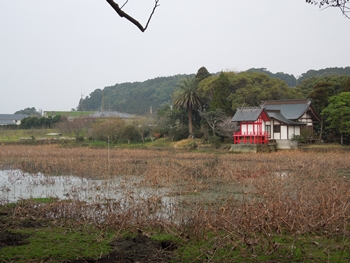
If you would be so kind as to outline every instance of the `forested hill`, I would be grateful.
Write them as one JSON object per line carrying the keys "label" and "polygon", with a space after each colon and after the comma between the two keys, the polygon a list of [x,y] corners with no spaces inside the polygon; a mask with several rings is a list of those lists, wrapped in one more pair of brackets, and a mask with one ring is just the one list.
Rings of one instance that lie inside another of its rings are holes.
{"label": "forested hill", "polygon": [[298,83],[301,83],[302,81],[312,77],[320,77],[335,76],[346,75],[350,75],[350,67],[340,68],[342,67],[332,67],[334,68],[329,68],[317,70],[310,70],[305,73],[302,74],[298,79]]}
{"label": "forested hill", "polygon": [[[166,77],[159,77],[141,82],[115,84],[114,86],[106,86],[103,90],[97,89],[84,99],[80,101],[77,109],[86,111],[89,110],[107,110],[123,112],[142,115],[150,112],[150,107],[152,107],[154,113],[163,104],[167,102],[171,102],[171,94],[174,92],[176,84],[182,79],[186,77],[194,77],[195,74],[188,75],[184,74]],[[312,77],[323,77],[333,75],[350,75],[350,67],[346,67],[344,68],[329,68],[318,70],[310,70],[303,74],[298,78],[292,75],[281,72],[276,73],[272,73],[264,68],[253,68],[246,71],[253,72],[265,73],[271,78],[275,78],[283,80],[291,87],[299,86],[305,80]]]}
{"label": "forested hill", "polygon": [[304,73],[300,76],[296,77],[292,74],[288,74],[281,72],[273,73],[269,71],[265,68],[252,68],[246,71],[255,72],[265,73],[268,75],[272,78],[277,78],[282,80],[286,82],[290,87],[294,87],[298,84],[302,83],[303,80],[313,77],[324,77],[334,75],[338,76],[343,75],[350,75],[350,67],[344,67],[346,68],[338,67],[332,67],[334,68],[329,68],[317,70],[309,70],[305,73]]}
{"label": "forested hill", "polygon": [[281,72],[273,73],[269,71],[265,68],[252,68],[247,70],[249,72],[255,72],[264,73],[268,75],[272,78],[275,78],[280,79],[286,82],[288,86],[293,87],[295,87],[296,86],[298,81],[296,78],[293,74],[288,74]]}
{"label": "forested hill", "polygon": [[103,90],[97,89],[93,92],[81,102],[79,103],[78,110],[99,110],[102,108],[105,110],[109,110],[143,115],[149,113],[151,106],[154,112],[164,103],[172,101],[170,96],[174,91],[176,85],[182,78],[194,76],[194,74],[190,75],[183,74],[167,77],[159,77],[141,82],[115,84],[114,86],[106,86]]}

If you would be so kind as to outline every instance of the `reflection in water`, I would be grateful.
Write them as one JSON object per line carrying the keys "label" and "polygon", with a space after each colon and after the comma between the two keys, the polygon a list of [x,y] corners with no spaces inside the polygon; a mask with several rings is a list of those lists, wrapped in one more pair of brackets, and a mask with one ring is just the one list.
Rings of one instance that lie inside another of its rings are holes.
{"label": "reflection in water", "polygon": [[25,173],[19,170],[5,170],[0,172],[0,204],[15,202],[21,199],[38,198],[56,198],[60,200],[72,200],[69,202],[61,203],[62,207],[55,212],[57,213],[50,216],[55,217],[71,217],[78,213],[80,217],[89,218],[93,217],[97,221],[102,221],[111,214],[117,216],[123,213],[130,213],[134,217],[144,217],[151,219],[171,220],[173,222],[178,222],[190,217],[193,209],[199,205],[205,206],[209,204],[220,207],[220,203],[230,198],[237,200],[242,200],[242,193],[246,191],[251,190],[251,186],[245,187],[236,183],[232,184],[221,184],[215,185],[211,184],[212,188],[205,191],[182,194],[183,186],[163,187],[147,187],[142,185],[143,176],[114,176],[109,179],[97,180],[69,175],[63,176],[47,176],[41,173],[35,174]]}
{"label": "reflection in water", "polygon": [[[167,188],[158,188],[138,186],[142,178],[135,176],[115,176],[113,179],[99,180],[88,179],[75,176],[47,176],[41,173],[35,174],[25,173],[19,170],[5,170],[0,172],[0,204],[15,202],[21,199],[38,198],[57,198],[61,200],[66,200],[79,201],[79,207],[73,202],[66,203],[64,208],[59,211],[60,215],[67,213],[64,211],[67,207],[74,208],[79,214],[78,209],[82,208],[81,202],[86,203],[83,206],[87,217],[98,215],[100,221],[106,215],[106,211],[118,213],[133,210],[136,206],[145,208],[145,205],[154,210],[153,217],[160,217],[163,219],[173,217],[174,213],[174,202],[178,202],[175,197],[170,197],[171,189]],[[119,211],[110,211],[117,209]]]}
{"label": "reflection in water", "polygon": [[148,198],[152,196],[165,196],[170,193],[170,189],[164,188],[141,187],[137,186],[141,179],[136,176],[117,176],[113,179],[99,180],[88,179],[71,175],[63,176],[46,176],[40,173],[36,174],[25,173],[19,170],[5,170],[0,172],[0,201],[15,202],[21,199],[36,198],[45,198],[52,197],[60,199],[69,199],[90,202],[103,202],[107,200],[113,199],[117,200],[122,198],[127,195],[134,199],[139,198]]}

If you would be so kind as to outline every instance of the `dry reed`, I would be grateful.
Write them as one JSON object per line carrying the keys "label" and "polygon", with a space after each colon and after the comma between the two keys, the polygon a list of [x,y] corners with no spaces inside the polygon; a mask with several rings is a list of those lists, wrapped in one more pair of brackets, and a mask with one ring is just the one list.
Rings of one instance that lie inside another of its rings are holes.
{"label": "dry reed", "polygon": [[350,209],[350,156],[343,152],[318,153],[293,151],[285,152],[253,154],[232,154],[220,155],[171,151],[116,149],[98,149],[78,148],[68,149],[55,146],[2,146],[0,153],[0,164],[11,163],[13,167],[31,173],[40,172],[49,175],[74,175],[88,178],[107,179],[122,175],[138,176],[141,180],[134,187],[167,187],[173,189],[172,195],[181,196],[175,204],[170,205],[158,196],[152,195],[136,200],[126,194],[121,200],[110,200],[103,203],[70,202],[60,201],[46,205],[23,204],[17,208],[16,214],[22,216],[29,214],[34,217],[51,217],[56,219],[71,218],[83,221],[88,220],[101,226],[122,229],[133,227],[161,227],[170,231],[176,230],[183,236],[201,236],[208,231],[224,231],[227,235],[227,240],[232,240],[231,236],[238,237],[247,244],[256,240],[255,232],[266,236],[283,233],[301,234],[310,232],[325,235],[349,235]]}

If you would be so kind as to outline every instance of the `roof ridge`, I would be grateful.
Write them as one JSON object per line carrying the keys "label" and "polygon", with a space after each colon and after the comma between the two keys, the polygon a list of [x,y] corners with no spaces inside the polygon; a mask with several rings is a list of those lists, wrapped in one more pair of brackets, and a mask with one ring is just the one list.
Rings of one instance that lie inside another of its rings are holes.
{"label": "roof ridge", "polygon": [[258,110],[263,109],[261,107],[257,106],[250,106],[246,107],[240,107],[236,109],[239,110],[257,110],[260,109]]}
{"label": "roof ridge", "polygon": [[265,105],[271,105],[288,104],[297,104],[304,103],[306,104],[311,102],[307,99],[289,99],[287,100],[271,100],[265,101]]}

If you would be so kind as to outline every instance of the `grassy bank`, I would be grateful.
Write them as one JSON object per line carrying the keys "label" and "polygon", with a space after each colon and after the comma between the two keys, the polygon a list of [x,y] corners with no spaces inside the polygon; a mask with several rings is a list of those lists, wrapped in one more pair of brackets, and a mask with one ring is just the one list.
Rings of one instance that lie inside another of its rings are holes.
{"label": "grassy bank", "polygon": [[60,132],[56,129],[4,129],[0,127],[0,141],[1,143],[14,142],[20,142],[26,139],[26,140],[30,140],[43,138],[52,139],[52,136],[47,136],[47,134],[51,133],[55,133]]}

